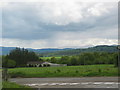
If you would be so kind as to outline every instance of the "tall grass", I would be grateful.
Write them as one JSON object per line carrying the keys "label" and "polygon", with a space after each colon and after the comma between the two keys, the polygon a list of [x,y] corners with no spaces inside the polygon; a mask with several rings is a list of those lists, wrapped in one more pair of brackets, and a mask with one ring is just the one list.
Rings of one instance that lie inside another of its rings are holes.
{"label": "tall grass", "polygon": [[113,66],[115,65],[86,65],[84,66],[72,66],[56,67],[38,67],[22,68],[17,68],[9,69],[9,73],[11,77],[79,77],[94,76],[118,76],[118,69]]}
{"label": "tall grass", "polygon": [[[6,81],[3,81],[2,84],[4,86],[2,88],[26,88],[26,89],[24,89],[24,90],[26,90],[28,87],[30,90],[34,90],[27,86],[19,85],[15,83],[9,82],[8,81],[6,82]],[[22,90],[23,90],[23,89]]]}

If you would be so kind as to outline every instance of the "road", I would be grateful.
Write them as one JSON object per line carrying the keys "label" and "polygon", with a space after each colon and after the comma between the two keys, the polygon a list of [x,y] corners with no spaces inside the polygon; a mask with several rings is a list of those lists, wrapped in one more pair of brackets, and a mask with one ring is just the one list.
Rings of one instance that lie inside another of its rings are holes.
{"label": "road", "polygon": [[34,88],[118,88],[118,77],[83,77],[79,78],[75,77],[77,78],[14,78],[10,79],[11,82],[15,82],[19,84],[24,85],[30,86]]}

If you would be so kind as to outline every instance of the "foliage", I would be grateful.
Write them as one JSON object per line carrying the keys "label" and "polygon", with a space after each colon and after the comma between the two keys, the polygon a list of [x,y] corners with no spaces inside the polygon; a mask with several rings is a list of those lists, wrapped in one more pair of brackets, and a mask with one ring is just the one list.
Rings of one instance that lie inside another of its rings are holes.
{"label": "foliage", "polygon": [[2,56],[2,67],[7,68],[8,59],[4,56]]}
{"label": "foliage", "polygon": [[12,68],[16,66],[16,62],[13,60],[11,60],[7,58],[4,56],[2,56],[2,67],[7,67],[5,68],[9,67],[7,68]]}
{"label": "foliage", "polygon": [[12,68],[16,66],[16,62],[13,60],[8,60],[8,65],[6,65],[10,68]]}
{"label": "foliage", "polygon": [[56,62],[56,58],[54,57],[51,58],[51,63],[55,63]]}
{"label": "foliage", "polygon": [[[22,67],[26,66],[27,62],[30,61],[38,61],[39,59],[39,57],[33,52],[31,52],[26,49],[22,48],[23,49],[19,48],[17,48],[13,50],[9,53],[10,54],[5,57],[12,60],[13,60],[17,63],[16,64],[17,67],[22,66]],[[13,63],[13,62],[12,61],[12,63]]]}
{"label": "foliage", "polygon": [[115,66],[118,66],[118,53],[116,52],[117,53],[113,52],[115,53],[101,52],[85,52],[87,53],[82,53],[78,55],[70,56],[62,56],[62,57],[58,59],[55,57],[50,58],[52,59],[47,59],[47,61],[54,63],[62,64],[66,64],[70,66],[73,65],[88,65],[103,64],[115,64]]}

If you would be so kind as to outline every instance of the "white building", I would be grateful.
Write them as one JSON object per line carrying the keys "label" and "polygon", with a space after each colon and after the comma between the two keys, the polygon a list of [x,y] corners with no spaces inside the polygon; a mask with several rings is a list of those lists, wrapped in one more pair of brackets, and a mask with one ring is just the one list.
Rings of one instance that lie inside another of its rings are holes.
{"label": "white building", "polygon": [[54,67],[63,66],[67,66],[67,64],[56,64],[48,62],[44,62],[36,61],[30,61],[32,62],[28,62],[27,65],[29,67]]}
{"label": "white building", "polygon": [[42,63],[43,67],[45,65],[50,65],[51,67],[62,66],[67,66],[67,64],[56,64],[48,62],[44,62]]}

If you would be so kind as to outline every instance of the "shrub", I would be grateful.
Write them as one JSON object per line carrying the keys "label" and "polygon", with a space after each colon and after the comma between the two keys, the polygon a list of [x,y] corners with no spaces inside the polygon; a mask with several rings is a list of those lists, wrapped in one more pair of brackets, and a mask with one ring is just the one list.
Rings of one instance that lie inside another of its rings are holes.
{"label": "shrub", "polygon": [[3,67],[8,66],[6,67],[12,68],[16,66],[16,62],[13,60],[9,60],[8,58],[7,62],[6,64],[4,60],[3,63]]}
{"label": "shrub", "polygon": [[26,67],[26,64],[22,64],[20,65],[18,66],[20,67]]}

